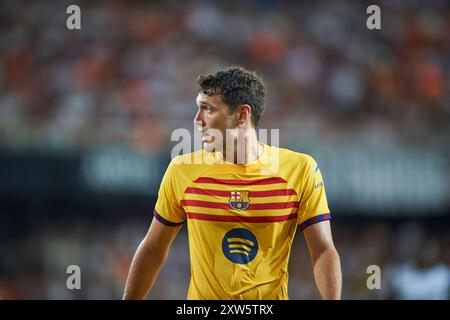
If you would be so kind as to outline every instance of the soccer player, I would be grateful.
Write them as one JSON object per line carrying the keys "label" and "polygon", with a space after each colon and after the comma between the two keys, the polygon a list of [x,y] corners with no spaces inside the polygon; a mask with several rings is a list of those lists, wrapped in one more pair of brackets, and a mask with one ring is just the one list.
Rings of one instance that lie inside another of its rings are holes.
{"label": "soccer player", "polygon": [[[187,299],[288,299],[288,261],[293,240],[298,226],[303,232],[309,248],[316,284],[323,299],[341,299],[341,274],[339,257],[333,243],[330,222],[331,218],[320,171],[312,156],[260,143],[257,138],[256,128],[264,109],[265,88],[261,78],[256,74],[237,65],[208,75],[198,77],[199,91],[196,101],[199,108],[193,122],[198,123],[202,132],[203,149],[191,153],[177,156],[171,161],[163,178],[154,212],[154,217],[148,232],[138,248],[132,261],[123,296],[124,300],[145,298],[168,254],[171,244],[183,224],[187,224],[190,250],[191,278]],[[223,140],[210,132],[222,133]]]}

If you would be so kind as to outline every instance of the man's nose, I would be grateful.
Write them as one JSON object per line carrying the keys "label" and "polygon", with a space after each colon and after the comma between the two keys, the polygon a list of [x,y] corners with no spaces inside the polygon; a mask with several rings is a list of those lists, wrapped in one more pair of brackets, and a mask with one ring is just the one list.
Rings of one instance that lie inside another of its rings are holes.
{"label": "man's nose", "polygon": [[203,117],[202,119],[202,114],[199,109],[199,111],[196,114],[193,121],[194,121],[194,124],[201,126],[205,125],[204,124]]}

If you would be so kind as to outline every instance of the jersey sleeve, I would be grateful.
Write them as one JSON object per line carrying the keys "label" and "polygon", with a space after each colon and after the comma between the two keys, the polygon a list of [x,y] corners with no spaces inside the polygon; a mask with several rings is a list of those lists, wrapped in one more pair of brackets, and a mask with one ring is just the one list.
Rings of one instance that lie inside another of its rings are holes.
{"label": "jersey sleeve", "polygon": [[182,170],[182,165],[176,163],[176,161],[172,160],[167,169],[163,177],[158,194],[158,198],[155,206],[154,217],[159,221],[169,226],[177,226],[183,224],[186,218],[186,215],[180,203],[181,197],[181,188],[179,179],[177,179],[177,174],[179,177],[179,170]]}
{"label": "jersey sleeve", "polygon": [[322,176],[317,163],[313,158],[309,157],[304,173],[304,177],[300,201],[299,210],[298,222],[300,226],[301,230],[303,230],[307,227],[315,223],[326,220],[331,220],[331,215],[329,210]]}

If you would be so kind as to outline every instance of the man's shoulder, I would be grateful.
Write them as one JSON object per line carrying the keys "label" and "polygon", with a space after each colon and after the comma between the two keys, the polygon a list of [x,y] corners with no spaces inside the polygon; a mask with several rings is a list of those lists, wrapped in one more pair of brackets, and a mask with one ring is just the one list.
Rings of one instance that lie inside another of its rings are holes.
{"label": "man's shoulder", "polygon": [[166,178],[178,182],[176,183],[182,185],[188,183],[203,173],[204,171],[208,169],[205,165],[201,165],[203,157],[203,150],[199,150],[189,153],[175,156],[170,162],[166,170],[165,174]]}
{"label": "man's shoulder", "polygon": [[286,148],[272,147],[272,149],[276,150],[278,149],[280,155],[280,159],[289,162],[306,165],[310,164],[316,164],[315,160],[311,155]]}
{"label": "man's shoulder", "polygon": [[203,149],[202,149],[188,153],[180,155],[178,155],[172,159],[171,164],[172,165],[181,165],[180,168],[182,168],[184,164],[185,165],[189,165],[202,163],[203,159],[204,159],[205,153]]}

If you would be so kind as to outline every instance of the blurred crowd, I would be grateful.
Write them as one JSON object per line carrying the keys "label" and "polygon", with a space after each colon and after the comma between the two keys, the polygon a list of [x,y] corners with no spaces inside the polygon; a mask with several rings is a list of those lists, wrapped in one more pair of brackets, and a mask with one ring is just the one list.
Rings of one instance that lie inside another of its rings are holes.
{"label": "blurred crowd", "polygon": [[[129,149],[145,155],[170,155],[170,135],[175,128],[193,129],[197,75],[237,64],[262,74],[267,87],[266,111],[260,124],[260,128],[280,128],[280,144],[302,152],[314,151],[325,165],[328,159],[339,166],[324,165],[331,202],[346,200],[341,210],[356,208],[365,212],[379,204],[384,213],[402,200],[396,195],[407,195],[403,209],[418,206],[411,198],[427,197],[421,212],[428,214],[433,202],[441,212],[434,219],[438,221],[448,208],[448,179],[450,123],[450,7],[447,0],[420,1],[385,0],[377,2],[381,9],[381,30],[369,30],[366,25],[368,1],[286,1],[274,0],[212,1],[124,1],[49,1],[6,0],[0,2],[0,150],[76,153],[108,146]],[[32,212],[40,223],[25,229],[10,230],[0,223],[0,299],[117,299],[121,297],[131,258],[148,227],[137,215],[124,214],[114,223],[96,220],[81,213],[47,220],[44,212]],[[337,221],[333,223],[335,242],[343,261],[344,299],[449,299],[450,265],[448,218],[446,223],[378,221]],[[155,299],[185,299],[190,275],[186,231],[184,227],[173,245],[169,258],[149,297]],[[291,299],[319,299],[314,281],[306,244],[300,231],[291,254],[289,291]],[[81,8],[81,30],[68,30],[66,7],[75,3]],[[68,265],[80,265],[82,290],[67,290]],[[381,271],[381,290],[368,290],[367,282],[369,265],[378,265]],[[399,146],[414,146],[416,150],[395,155]],[[10,221],[25,219],[14,212],[5,212]],[[375,199],[358,207],[356,203],[365,201],[364,194]],[[389,196],[376,198],[381,189]],[[331,145],[333,149],[319,150],[323,145]],[[441,164],[441,151],[448,161]],[[372,152],[358,154],[364,147]],[[418,190],[407,194],[408,186]],[[386,153],[377,153],[387,144]],[[358,146],[350,152],[346,145]],[[431,147],[439,152],[428,154]]]}
{"label": "blurred crowd", "polygon": [[[0,5],[0,147],[17,149],[62,150],[83,150],[102,145],[119,145],[146,153],[166,152],[170,146],[170,133],[175,128],[182,127],[190,129],[195,110],[196,78],[198,74],[213,71],[232,64],[240,64],[261,74],[268,88],[267,110],[260,127],[281,128],[282,144],[290,146],[298,140],[348,142],[356,139],[371,142],[399,142],[441,145],[450,134],[448,125],[450,115],[449,76],[450,24],[448,3],[444,0],[424,1],[378,1],[381,11],[381,30],[369,30],[366,26],[367,1],[287,1],[269,0],[223,1],[162,1],[134,2],[114,0],[110,1],[2,1]],[[81,30],[66,29],[66,6],[77,3],[81,9]]]}
{"label": "blurred crowd", "polygon": [[[120,223],[96,224],[87,221],[70,224],[49,224],[40,230],[14,239],[8,247],[2,242],[3,253],[0,259],[0,297],[4,299],[121,299],[126,278],[132,257],[148,226],[140,219],[134,218]],[[450,238],[447,228],[436,223],[426,225],[413,221],[394,224],[382,220],[356,224],[342,221],[332,223],[335,244],[340,254],[343,274],[343,299],[450,299],[450,253],[447,248]],[[167,260],[161,271],[152,291],[147,298],[152,299],[185,299],[190,277],[189,255],[186,229],[185,225],[174,242]],[[289,299],[321,299],[315,284],[308,250],[303,234],[299,231],[294,241],[289,266]],[[68,265],[78,265],[81,271],[81,290],[69,290],[66,285],[71,273],[66,273]],[[377,265],[380,269],[379,287],[371,290],[367,283],[373,284],[367,267]]]}

